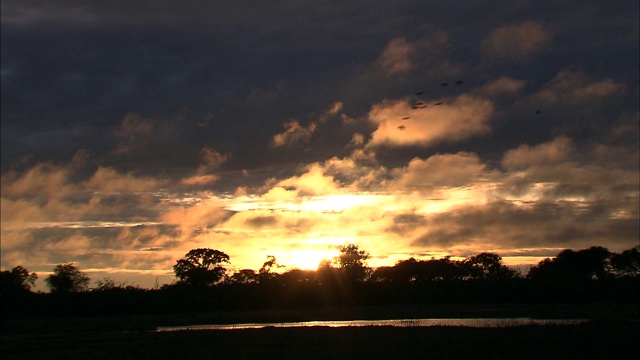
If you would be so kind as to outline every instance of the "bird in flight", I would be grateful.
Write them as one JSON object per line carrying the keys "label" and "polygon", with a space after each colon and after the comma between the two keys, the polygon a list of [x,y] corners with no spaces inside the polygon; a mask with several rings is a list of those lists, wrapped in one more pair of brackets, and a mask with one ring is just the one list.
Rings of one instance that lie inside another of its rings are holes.
{"label": "bird in flight", "polygon": [[408,117],[404,117],[403,120],[407,120],[411,118],[407,116]]}
{"label": "bird in flight", "polygon": [[444,83],[439,84],[442,86],[448,86],[448,82],[444,82]]}
{"label": "bird in flight", "polygon": [[459,80],[454,83],[457,85],[462,85],[464,82],[461,80]]}
{"label": "bird in flight", "polygon": [[405,130],[405,126],[404,125],[400,125],[399,127],[398,125],[398,129],[402,131],[403,130]]}
{"label": "bird in flight", "polygon": [[540,110],[538,110],[537,109],[536,114],[540,114]]}
{"label": "bird in flight", "polygon": [[440,105],[444,104],[441,102],[437,102],[439,103],[435,103],[434,105]]}

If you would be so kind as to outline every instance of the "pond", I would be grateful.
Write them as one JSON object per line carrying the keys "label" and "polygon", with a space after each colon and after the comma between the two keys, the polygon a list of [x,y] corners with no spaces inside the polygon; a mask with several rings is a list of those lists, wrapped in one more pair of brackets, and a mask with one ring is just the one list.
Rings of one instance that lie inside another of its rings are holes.
{"label": "pond", "polygon": [[195,330],[232,330],[257,329],[271,327],[284,328],[307,327],[353,327],[376,326],[409,327],[452,326],[475,327],[483,328],[500,327],[509,327],[531,325],[576,325],[588,321],[584,319],[543,319],[521,318],[448,318],[446,319],[403,319],[381,320],[359,320],[337,321],[315,321],[293,322],[253,323],[227,324],[191,325],[181,326],[165,326],[156,328],[158,332]]}

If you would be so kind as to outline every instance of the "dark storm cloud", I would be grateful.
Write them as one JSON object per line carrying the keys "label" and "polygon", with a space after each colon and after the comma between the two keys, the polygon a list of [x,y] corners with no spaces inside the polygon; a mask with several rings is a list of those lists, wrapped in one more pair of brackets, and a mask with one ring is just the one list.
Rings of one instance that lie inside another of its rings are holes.
{"label": "dark storm cloud", "polygon": [[393,221],[393,225],[386,230],[392,232],[403,235],[427,223],[426,222],[425,216],[416,214],[409,213],[407,214],[401,214],[394,216]]}
{"label": "dark storm cloud", "polygon": [[[181,159],[198,158],[197,154],[206,144],[223,153],[233,153],[235,161],[227,166],[246,169],[265,162],[299,161],[291,155],[265,157],[271,136],[282,131],[282,124],[294,118],[304,118],[338,100],[345,103],[345,112],[354,118],[364,116],[373,102],[422,90],[435,96],[440,81],[452,81],[446,73],[433,73],[433,69],[454,66],[472,87],[502,73],[518,77],[514,67],[484,63],[481,43],[496,38],[497,29],[510,27],[526,32],[528,25],[538,33],[551,34],[545,44],[552,42],[562,59],[542,51],[543,61],[529,63],[527,77],[535,76],[534,83],[552,78],[559,68],[577,65],[588,71],[626,78],[632,85],[638,74],[622,62],[635,60],[632,14],[637,14],[637,5],[626,2],[597,3],[579,8],[551,3],[541,6],[520,2],[485,5],[464,1],[444,2],[327,2],[312,6],[289,1],[232,3],[191,2],[178,6],[168,2],[5,1],[2,5],[2,154],[4,170],[19,155],[34,154],[39,158],[68,159],[82,147],[99,154],[123,144],[104,135],[117,130],[123,119],[132,113],[158,123],[188,108],[187,122],[182,123],[176,141],[156,137],[155,147],[175,148],[173,155],[162,151],[154,156],[179,166]],[[395,77],[375,68],[393,40],[402,38],[412,50],[412,71]],[[304,154],[305,158],[326,159],[328,149],[344,146],[353,134],[343,134],[342,129],[326,127],[323,142],[310,143],[313,150]],[[585,56],[593,41],[577,47],[576,30],[567,25],[577,25],[583,39],[591,39],[608,48],[616,47],[616,58]],[[106,159],[115,166],[143,167],[154,160],[143,157],[130,164],[121,159]],[[593,24],[587,19],[603,10],[612,18],[609,23]],[[522,56],[534,56],[535,44],[521,50]],[[505,51],[496,40],[490,49]],[[194,166],[187,159],[182,166]],[[185,142],[194,146],[174,146]]]}
{"label": "dark storm cloud", "polygon": [[640,236],[637,224],[637,210],[622,217],[615,214],[621,207],[632,208],[634,200],[630,199],[625,201],[576,203],[572,202],[540,202],[533,204],[518,204],[507,202],[496,202],[481,206],[474,206],[428,217],[428,222],[431,226],[430,230],[415,239],[414,246],[440,246],[448,248],[469,244],[479,239],[491,246],[506,248],[551,247],[574,248],[583,248],[595,245],[600,245],[615,249],[623,248]]}
{"label": "dark storm cloud", "polygon": [[247,219],[246,222],[250,227],[259,229],[260,228],[265,226],[269,226],[274,224],[277,223],[277,218],[274,216],[258,216]]}

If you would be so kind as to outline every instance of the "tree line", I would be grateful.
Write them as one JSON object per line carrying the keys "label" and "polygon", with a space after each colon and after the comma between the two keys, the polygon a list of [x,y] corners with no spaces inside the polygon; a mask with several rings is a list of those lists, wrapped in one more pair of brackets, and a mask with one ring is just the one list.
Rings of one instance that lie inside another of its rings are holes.
{"label": "tree line", "polygon": [[208,248],[192,249],[172,267],[176,277],[175,283],[151,289],[116,282],[109,278],[98,280],[95,287],[89,288],[90,278],[73,263],[58,264],[44,280],[51,293],[33,293],[33,289],[37,275],[20,266],[2,272],[0,278],[0,298],[3,304],[3,315],[9,315],[19,307],[29,304],[31,313],[47,313],[56,303],[58,311],[65,308],[72,313],[84,309],[90,313],[163,312],[174,310],[253,309],[271,307],[297,307],[406,304],[437,302],[515,302],[548,301],[640,301],[640,246],[617,253],[600,246],[575,251],[570,249],[563,250],[554,257],[542,260],[525,273],[506,266],[498,254],[485,252],[457,261],[448,256],[439,259],[419,260],[412,258],[399,261],[395,265],[372,268],[366,264],[370,254],[352,243],[339,246],[339,255],[321,262],[316,270],[299,270],[277,271],[282,267],[274,256],[269,256],[258,270],[246,269],[230,272],[224,267],[230,263],[230,257],[222,251]]}

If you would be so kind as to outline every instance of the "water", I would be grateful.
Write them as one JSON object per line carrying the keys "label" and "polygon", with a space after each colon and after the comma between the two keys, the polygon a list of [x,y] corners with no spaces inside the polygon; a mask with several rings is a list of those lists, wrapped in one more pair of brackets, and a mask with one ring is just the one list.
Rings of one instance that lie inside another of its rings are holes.
{"label": "water", "polygon": [[521,318],[454,318],[452,319],[404,319],[382,320],[360,320],[338,321],[316,321],[294,322],[256,323],[201,325],[173,326],[159,327],[156,330],[160,332],[175,331],[196,330],[232,330],[257,329],[269,327],[280,328],[313,327],[352,327],[375,326],[412,327],[447,326],[458,326],[483,328],[502,327],[509,327],[529,325],[574,325],[583,323],[587,321],[583,319],[543,319]]}

